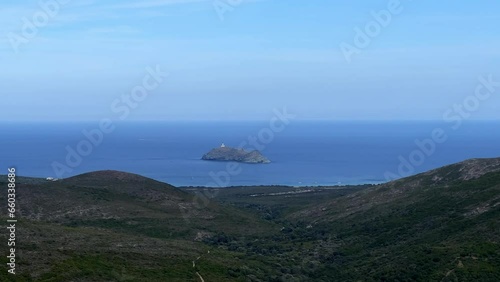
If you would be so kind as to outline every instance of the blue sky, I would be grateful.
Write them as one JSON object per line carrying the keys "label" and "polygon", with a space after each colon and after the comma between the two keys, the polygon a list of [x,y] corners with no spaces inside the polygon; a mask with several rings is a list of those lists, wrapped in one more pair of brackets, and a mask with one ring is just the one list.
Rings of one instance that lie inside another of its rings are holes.
{"label": "blue sky", "polygon": [[[111,109],[112,102],[140,84],[146,73],[146,66],[159,66],[170,74],[130,115],[129,120],[207,120],[265,119],[273,114],[273,109],[285,107],[302,119],[360,120],[441,119],[444,112],[474,93],[479,77],[489,75],[500,82],[500,1],[400,1],[402,12],[392,15],[390,23],[371,39],[370,44],[348,62],[339,47],[342,42],[354,44],[355,28],[364,29],[374,18],[371,11],[386,10],[391,1],[273,0],[247,0],[235,5],[220,18],[213,5],[226,0],[71,1],[59,7],[58,13],[38,29],[35,36],[19,46],[17,54],[12,47],[12,34],[22,35],[24,17],[31,21],[42,9],[37,1],[3,1],[0,10],[0,81],[2,96],[0,120],[95,120],[115,115]],[[474,119],[500,119],[500,88],[470,116]]]}

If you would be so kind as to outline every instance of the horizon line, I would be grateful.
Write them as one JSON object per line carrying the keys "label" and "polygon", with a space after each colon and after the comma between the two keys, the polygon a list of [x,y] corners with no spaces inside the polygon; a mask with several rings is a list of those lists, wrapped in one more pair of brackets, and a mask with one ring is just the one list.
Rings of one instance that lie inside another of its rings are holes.
{"label": "horizon line", "polygon": [[[262,118],[255,119],[152,119],[120,120],[111,120],[115,123],[134,123],[157,122],[179,123],[186,122],[266,122],[270,119]],[[429,119],[425,118],[421,119],[407,119],[403,118],[399,119],[346,119],[310,118],[295,118],[294,121],[305,122],[445,122],[441,119]],[[57,119],[59,120],[0,120],[0,124],[25,123],[90,123],[99,122],[104,119],[85,119],[63,120]],[[500,118],[485,119],[481,119],[469,119],[468,122],[500,122]]]}

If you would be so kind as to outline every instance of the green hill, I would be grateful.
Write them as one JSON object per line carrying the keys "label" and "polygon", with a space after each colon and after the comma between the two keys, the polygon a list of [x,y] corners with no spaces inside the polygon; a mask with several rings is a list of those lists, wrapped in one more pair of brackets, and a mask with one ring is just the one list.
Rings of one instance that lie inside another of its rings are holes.
{"label": "green hill", "polygon": [[[275,224],[261,219],[250,213],[211,201],[206,204],[198,202],[193,194],[185,192],[170,185],[132,174],[113,171],[101,171],[54,182],[24,178],[19,178],[16,194],[19,221],[17,230],[19,263],[17,281],[26,281],[28,276],[37,281],[129,281],[118,279],[123,271],[125,277],[135,277],[131,281],[199,281],[196,272],[201,272],[207,281],[235,281],[226,273],[233,268],[241,268],[243,264],[234,258],[235,254],[202,243],[203,239],[209,237],[233,237],[242,235],[251,236],[273,233],[279,230]],[[0,200],[2,209],[7,210],[6,194],[2,193]],[[0,281],[6,281],[10,278],[5,270],[0,272]],[[191,262],[201,256],[201,260],[195,268]],[[2,239],[6,242],[8,234],[2,233]],[[1,261],[4,269],[6,260],[4,255]],[[0,181],[0,185],[7,187],[7,182]]]}
{"label": "green hill", "polygon": [[[1,258],[0,281],[202,281],[332,281],[500,281],[500,159],[474,159],[385,184],[347,187],[234,187],[222,189],[180,188],[132,174],[113,171],[94,172],[55,182],[20,177],[16,196],[18,205],[18,274],[14,277],[8,275],[5,268],[6,257]],[[2,209],[6,209],[6,194],[2,193],[0,203]],[[7,240],[7,233],[2,233],[2,240]],[[6,188],[5,176],[0,182]],[[200,196],[209,193],[213,198]]]}
{"label": "green hill", "polygon": [[289,219],[311,226],[308,236],[313,237],[323,244],[328,244],[333,247],[324,251],[320,260],[321,270],[316,272],[346,280],[381,281],[500,281],[500,159],[485,159],[483,160],[471,160],[372,188],[341,198],[326,202],[290,215]]}

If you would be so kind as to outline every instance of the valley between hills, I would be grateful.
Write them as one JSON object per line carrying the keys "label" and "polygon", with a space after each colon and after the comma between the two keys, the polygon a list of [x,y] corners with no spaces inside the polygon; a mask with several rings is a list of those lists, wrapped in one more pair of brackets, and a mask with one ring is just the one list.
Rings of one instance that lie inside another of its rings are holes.
{"label": "valley between hills", "polygon": [[[17,264],[15,277],[7,273],[7,257],[2,255],[0,281],[325,281],[500,281],[500,159],[473,159],[381,185],[318,187],[296,187],[266,186],[217,188],[177,187],[133,174],[115,171],[93,172],[54,182],[36,178],[18,177],[16,193],[17,212]],[[7,210],[6,187],[0,196],[0,208]],[[7,176],[0,176],[0,186],[7,187]],[[2,241],[7,242],[8,232],[2,232]],[[7,221],[4,211],[1,220]]]}

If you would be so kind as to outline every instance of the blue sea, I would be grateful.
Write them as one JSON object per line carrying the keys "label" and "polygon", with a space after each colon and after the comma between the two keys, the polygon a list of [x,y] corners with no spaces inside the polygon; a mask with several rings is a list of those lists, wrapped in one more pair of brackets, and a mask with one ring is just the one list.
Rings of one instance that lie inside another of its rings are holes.
{"label": "blue sea", "polygon": [[[360,184],[385,182],[388,172],[400,177],[425,171],[471,158],[500,157],[500,122],[466,122],[456,129],[446,122],[340,122],[314,121],[293,121],[280,132],[271,131],[269,122],[143,122],[115,123],[114,132],[103,134],[102,142],[92,146],[91,153],[86,147],[78,164],[72,163],[70,167],[66,160],[68,149],[75,150],[80,142],[87,139],[81,131],[99,128],[99,122],[47,123],[40,122],[26,123],[0,123],[0,163],[6,175],[8,167],[16,167],[19,175],[38,177],[66,177],[97,170],[117,170],[135,173],[178,186],[287,185],[295,186]],[[223,142],[228,146],[236,147],[253,136],[257,137],[258,147],[273,163],[267,164],[232,164],[200,160],[202,155]],[[428,141],[426,149],[421,149],[414,141],[432,139],[435,130],[439,130],[442,142],[430,146]],[[57,172],[54,168],[55,163],[66,166],[67,170]]]}

